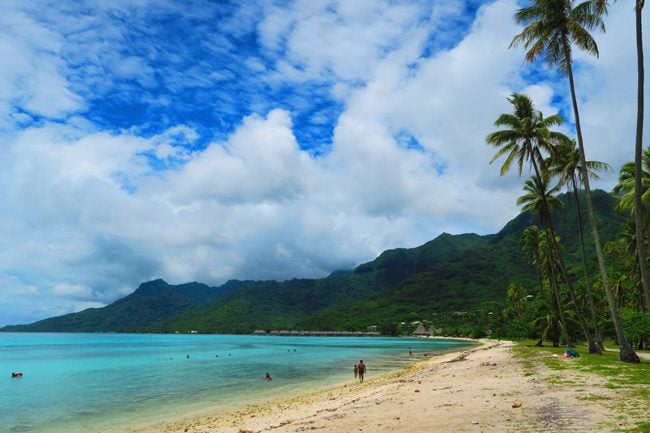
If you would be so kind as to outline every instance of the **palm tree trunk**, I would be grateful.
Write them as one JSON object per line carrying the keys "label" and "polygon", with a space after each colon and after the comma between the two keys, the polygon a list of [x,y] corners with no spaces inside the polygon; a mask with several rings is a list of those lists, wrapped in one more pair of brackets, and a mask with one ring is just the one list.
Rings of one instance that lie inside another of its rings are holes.
{"label": "palm tree trunk", "polygon": [[[563,260],[559,252],[559,248],[554,238],[552,242],[553,247],[557,255],[557,258],[561,273],[570,295],[572,301],[575,307],[579,324],[587,341],[589,353],[601,353],[596,342],[587,325],[584,316],[583,310],[579,303],[574,291]],[[552,226],[551,231],[553,232]]]}
{"label": "palm tree trunk", "polygon": [[[548,242],[554,242],[554,236],[549,226],[550,216],[540,214],[540,218],[547,237],[548,256],[550,259],[550,263],[548,267],[551,286],[557,303],[561,323],[562,333],[565,344],[572,345],[572,340],[569,335],[567,323],[564,311],[564,306],[561,300],[561,297],[558,285],[558,280],[555,274],[555,268],[553,263],[552,244]],[[542,179],[540,170],[534,158],[531,158],[532,164],[537,177]],[[542,198],[544,205],[544,210],[541,212],[548,213],[548,206],[545,195],[542,193]]]}
{"label": "palm tree trunk", "polygon": [[549,233],[549,227],[545,228],[547,238],[548,258],[547,260],[550,284],[555,298],[560,319],[561,332],[563,343],[569,346],[573,346],[573,341],[569,334],[566,319],[564,312],[564,307],[562,302],[553,260],[552,247],[548,240],[550,236],[554,236]]}
{"label": "palm tree trunk", "polygon": [[583,275],[586,292],[593,324],[595,345],[596,351],[592,352],[590,347],[590,353],[600,353],[604,353],[604,348],[599,330],[594,298],[591,289],[587,272],[587,268],[586,251],[584,237],[584,232],[581,207],[580,204],[578,191],[575,176],[572,176],[571,178],[578,217],[578,222],[583,266]]}
{"label": "palm tree trunk", "polygon": [[642,189],[642,151],[644,104],[644,75],[642,35],[642,9],[644,5],[644,0],[637,0],[635,8],[636,24],[636,39],[638,71],[637,114],[635,153],[635,167],[634,214],[637,251],[639,259],[639,263],[640,275],[646,302],[646,306],[650,312],[650,278],[648,274],[648,268],[646,246],[644,234],[643,214],[645,210],[641,201]]}
{"label": "palm tree trunk", "polygon": [[[605,292],[616,333],[620,351],[620,358],[622,362],[639,363],[639,358],[630,345],[624,334],[624,330],[612,294],[607,271],[603,252],[599,237],[596,219],[594,214],[588,175],[587,171],[585,153],[583,141],[573,75],[571,62],[567,66],[573,108],[575,119],[577,138],[579,150],[581,174],[583,178],[585,190],[585,200],[595,248],[602,280],[603,288]],[[565,48],[566,52],[571,52],[567,41]]]}
{"label": "palm tree trunk", "polygon": [[[555,238],[555,231],[553,226],[552,219],[547,207],[547,213],[546,218],[548,226],[547,231],[547,237],[549,232],[551,236],[550,240],[551,249],[551,253],[556,255],[557,262],[563,279],[567,287],[569,294],[574,305],[579,324],[587,341],[589,353],[600,353],[595,341],[586,323],[581,305],[580,305],[576,296],[562,257],[560,254],[560,250]],[[546,202],[545,198],[542,199]]]}

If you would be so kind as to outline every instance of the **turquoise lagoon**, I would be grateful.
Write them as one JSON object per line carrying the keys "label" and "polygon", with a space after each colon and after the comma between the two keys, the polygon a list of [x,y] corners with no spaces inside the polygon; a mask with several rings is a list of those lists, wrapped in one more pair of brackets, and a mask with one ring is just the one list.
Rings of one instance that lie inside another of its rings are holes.
{"label": "turquoise lagoon", "polygon": [[[469,343],[449,340],[372,337],[318,337],[222,335],[82,334],[28,333],[0,333],[0,433],[19,432],[60,433],[119,431],[135,425],[153,426],[157,423],[209,408],[217,411],[271,398],[353,380],[353,367],[361,358],[368,365],[368,378],[399,369],[424,355],[458,350]],[[12,378],[11,372],[23,372],[23,378]],[[265,372],[272,374],[273,382],[264,381]],[[414,357],[408,355],[409,348],[413,349]]]}

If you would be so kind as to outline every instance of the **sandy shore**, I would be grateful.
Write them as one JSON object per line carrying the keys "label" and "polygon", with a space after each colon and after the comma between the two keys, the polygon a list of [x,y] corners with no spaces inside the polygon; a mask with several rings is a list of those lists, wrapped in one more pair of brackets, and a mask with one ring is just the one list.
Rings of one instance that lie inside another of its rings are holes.
{"label": "sandy shore", "polygon": [[[539,366],[533,374],[526,370],[522,362],[511,356],[512,343],[484,340],[481,346],[463,351],[425,359],[399,373],[373,378],[370,364],[366,383],[360,384],[351,379],[349,384],[258,405],[252,405],[235,412],[214,415],[194,414],[188,420],[157,427],[157,431],[172,433],[248,433],[269,432],[273,433],[316,432],[328,433],[371,432],[426,433],[437,432],[557,432],[563,431],[582,432],[611,431],[614,425],[620,427],[625,420],[614,422],[614,415],[603,402],[615,396],[613,391],[601,386],[581,386],[580,383],[597,384],[598,377],[583,377],[567,386],[568,375],[577,373],[562,373],[563,385],[554,385],[546,379],[556,373]],[[558,362],[572,362],[559,359]]]}

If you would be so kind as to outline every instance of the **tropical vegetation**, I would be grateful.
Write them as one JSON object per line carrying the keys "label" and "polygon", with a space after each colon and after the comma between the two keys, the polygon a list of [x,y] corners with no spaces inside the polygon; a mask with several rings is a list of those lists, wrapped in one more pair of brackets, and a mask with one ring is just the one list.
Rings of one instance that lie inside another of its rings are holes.
{"label": "tropical vegetation", "polygon": [[[548,186],[552,178],[559,177],[558,186],[571,182],[570,187],[576,192],[579,183],[584,190],[584,200],[600,275],[598,283],[605,295],[622,362],[639,363],[639,358],[629,343],[626,327],[634,328],[640,318],[627,312],[622,320],[621,310],[629,307],[616,301],[624,298],[614,296],[613,287],[620,289],[623,282],[610,279],[621,274],[607,264],[592,200],[590,184],[594,169],[604,169],[606,164],[598,162],[587,162],[573,71],[573,52],[575,48],[598,57],[598,46],[589,31],[594,30],[605,31],[604,18],[609,3],[605,0],[588,0],[577,4],[572,0],[532,0],[529,5],[518,10],[515,14],[516,22],[525,26],[522,32],[513,38],[511,47],[523,45],[526,50],[525,59],[533,64],[538,58],[568,78],[573,111],[574,127],[577,139],[577,150],[568,138],[556,135],[548,128],[561,122],[542,122],[543,115],[528,103],[525,111],[515,102],[524,95],[513,95],[514,114],[507,117],[517,121],[503,122],[504,114],[495,121],[496,126],[510,128],[487,135],[487,143],[499,148],[493,159],[509,154],[500,172],[503,176],[514,156],[518,155],[520,177],[524,161],[529,161],[533,169],[533,178],[525,183],[527,194],[518,200],[524,207],[539,213],[545,235],[532,242],[533,232],[529,232],[526,241],[527,248],[539,248],[536,252],[527,252],[539,268],[541,288],[550,287],[553,297],[547,296],[547,309],[552,313],[545,322],[559,321],[559,325],[548,329],[555,333],[551,341],[572,344],[572,337],[568,330],[570,312],[581,328],[591,353],[601,353],[603,349],[595,303],[585,258],[584,237],[581,218],[579,223],[583,260],[583,290],[576,293],[572,279],[566,269],[552,222],[554,187]],[[628,166],[617,190],[628,192],[623,196],[628,204],[621,204],[618,208],[629,208],[629,195],[633,196],[632,216],[634,220],[636,260],[627,261],[635,264],[626,278],[639,282],[645,297],[646,309],[650,310],[650,294],[648,290],[646,242],[648,225],[644,216],[647,203],[643,204],[642,176],[643,84],[643,60],[641,14],[644,2],[639,0],[635,4],[638,70],[637,131],[635,145],[635,159],[633,176]],[[590,311],[591,324],[586,321],[584,298]],[[576,199],[576,206],[580,211],[580,202]],[[569,294],[568,298],[562,295],[563,291]],[[637,335],[642,340],[646,337]]]}

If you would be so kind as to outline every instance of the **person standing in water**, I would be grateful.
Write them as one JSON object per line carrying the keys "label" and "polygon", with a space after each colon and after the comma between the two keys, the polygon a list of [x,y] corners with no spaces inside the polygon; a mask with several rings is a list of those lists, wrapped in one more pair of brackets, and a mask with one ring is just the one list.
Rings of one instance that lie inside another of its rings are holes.
{"label": "person standing in water", "polygon": [[366,366],[363,361],[361,359],[358,365],[358,374],[360,382],[361,383],[363,383],[364,379],[364,376],[366,372]]}

